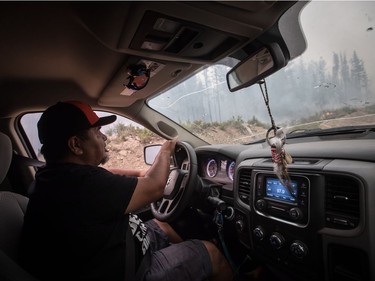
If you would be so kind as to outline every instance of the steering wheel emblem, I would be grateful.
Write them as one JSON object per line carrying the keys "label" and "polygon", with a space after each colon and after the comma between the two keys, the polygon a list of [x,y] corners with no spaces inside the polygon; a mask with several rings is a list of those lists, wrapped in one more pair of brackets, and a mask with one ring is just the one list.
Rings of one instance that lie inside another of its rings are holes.
{"label": "steering wheel emblem", "polygon": [[170,183],[172,179],[170,178],[172,177],[168,177],[168,179],[166,183],[166,186],[167,188]]}

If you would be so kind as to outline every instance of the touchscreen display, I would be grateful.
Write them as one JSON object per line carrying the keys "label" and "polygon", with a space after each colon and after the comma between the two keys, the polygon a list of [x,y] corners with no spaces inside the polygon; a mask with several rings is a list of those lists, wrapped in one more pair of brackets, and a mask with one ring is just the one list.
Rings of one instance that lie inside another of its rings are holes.
{"label": "touchscreen display", "polygon": [[266,177],[266,197],[270,198],[284,201],[289,202],[296,202],[297,192],[297,182],[292,180],[291,182],[291,186],[293,191],[292,194],[289,192],[288,188],[283,185],[280,181],[279,179],[275,178],[268,177],[267,179]]}

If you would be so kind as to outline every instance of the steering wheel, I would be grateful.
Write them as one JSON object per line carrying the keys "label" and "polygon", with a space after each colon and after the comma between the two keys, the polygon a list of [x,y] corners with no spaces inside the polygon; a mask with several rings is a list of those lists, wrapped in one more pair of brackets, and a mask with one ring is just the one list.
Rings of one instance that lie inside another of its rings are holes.
{"label": "steering wheel", "polygon": [[173,155],[172,154],[174,164],[170,171],[169,176],[164,191],[163,197],[159,200],[151,204],[151,210],[154,217],[161,221],[170,222],[177,218],[189,204],[197,184],[198,167],[197,158],[194,148],[189,144],[185,142],[177,142],[175,148]]}

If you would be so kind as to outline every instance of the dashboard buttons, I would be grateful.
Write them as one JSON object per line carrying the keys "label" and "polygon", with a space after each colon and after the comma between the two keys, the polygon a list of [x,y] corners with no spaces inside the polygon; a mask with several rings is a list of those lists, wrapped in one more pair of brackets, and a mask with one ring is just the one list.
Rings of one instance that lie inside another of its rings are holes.
{"label": "dashboard buttons", "polygon": [[260,199],[256,201],[255,205],[257,209],[261,211],[266,209],[267,205],[267,203],[264,199]]}
{"label": "dashboard buttons", "polygon": [[277,250],[281,249],[284,246],[285,242],[285,238],[279,233],[275,232],[270,236],[269,241],[272,247]]}
{"label": "dashboard buttons", "polygon": [[245,225],[243,221],[241,220],[237,220],[235,223],[236,230],[241,233],[244,231],[245,227]]}
{"label": "dashboard buttons", "polygon": [[264,239],[265,235],[265,233],[262,227],[261,226],[257,226],[253,231],[253,234],[255,238],[259,241],[262,241]]}
{"label": "dashboard buttons", "polygon": [[303,259],[308,253],[308,249],[306,245],[303,242],[299,241],[295,241],[291,244],[290,249],[290,250],[293,256],[299,259]]}
{"label": "dashboard buttons", "polygon": [[289,210],[289,215],[291,219],[295,220],[299,220],[303,218],[303,213],[300,208],[294,207]]}
{"label": "dashboard buttons", "polygon": [[227,208],[223,210],[223,214],[225,219],[230,220],[230,221],[233,220],[234,216],[235,216],[235,212],[233,207],[229,206],[227,207],[225,207]]}

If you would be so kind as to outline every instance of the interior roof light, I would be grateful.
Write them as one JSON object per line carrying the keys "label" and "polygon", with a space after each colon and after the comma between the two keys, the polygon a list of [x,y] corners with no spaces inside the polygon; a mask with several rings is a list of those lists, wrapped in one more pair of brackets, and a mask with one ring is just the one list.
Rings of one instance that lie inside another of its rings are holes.
{"label": "interior roof light", "polygon": [[179,23],[175,21],[164,18],[158,18],[155,22],[154,27],[153,25],[154,30],[163,31],[161,32],[175,33],[178,29],[180,27],[180,23]]}

